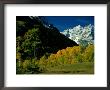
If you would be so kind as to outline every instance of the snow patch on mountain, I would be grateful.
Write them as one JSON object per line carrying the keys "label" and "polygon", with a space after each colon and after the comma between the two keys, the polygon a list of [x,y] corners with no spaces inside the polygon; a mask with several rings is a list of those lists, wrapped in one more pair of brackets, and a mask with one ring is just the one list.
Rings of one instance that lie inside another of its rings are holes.
{"label": "snow patch on mountain", "polygon": [[88,44],[93,44],[94,42],[94,26],[90,24],[88,25],[83,27],[80,25],[74,27],[69,29],[67,29],[62,32],[59,33],[61,33],[68,37],[69,38],[74,41],[78,44],[83,44],[81,43]]}

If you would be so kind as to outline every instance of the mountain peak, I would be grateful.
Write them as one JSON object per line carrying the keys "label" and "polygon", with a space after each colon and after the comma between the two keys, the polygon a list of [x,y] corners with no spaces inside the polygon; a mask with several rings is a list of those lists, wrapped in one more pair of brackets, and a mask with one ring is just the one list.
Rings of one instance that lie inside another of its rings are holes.
{"label": "mountain peak", "polygon": [[75,27],[68,29],[67,29],[62,32],[61,33],[68,37],[70,39],[74,41],[78,44],[82,44],[83,41],[87,43],[87,44],[91,44],[92,43],[93,45],[94,37],[94,26],[90,24],[88,25],[87,25],[83,27],[80,25],[75,26]]}

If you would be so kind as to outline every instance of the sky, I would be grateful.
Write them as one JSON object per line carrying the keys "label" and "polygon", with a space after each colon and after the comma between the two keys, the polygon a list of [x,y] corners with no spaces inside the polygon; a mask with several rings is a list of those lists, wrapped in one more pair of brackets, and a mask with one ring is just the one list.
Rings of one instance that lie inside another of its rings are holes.
{"label": "sky", "polygon": [[78,25],[85,26],[90,24],[94,25],[94,16],[45,16],[46,20],[51,24],[52,24],[57,28],[59,28],[57,29],[61,32],[65,30],[66,29],[72,28]]}

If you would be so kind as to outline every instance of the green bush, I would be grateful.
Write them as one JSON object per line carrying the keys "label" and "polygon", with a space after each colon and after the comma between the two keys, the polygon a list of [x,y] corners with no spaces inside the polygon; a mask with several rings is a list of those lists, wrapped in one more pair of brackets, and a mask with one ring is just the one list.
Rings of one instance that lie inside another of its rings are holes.
{"label": "green bush", "polygon": [[[40,73],[40,70],[37,62],[33,59],[34,60],[24,60],[24,62],[19,63],[17,60],[16,69],[17,74],[30,74],[34,73],[32,74],[36,73]],[[22,65],[19,65],[20,64]]]}

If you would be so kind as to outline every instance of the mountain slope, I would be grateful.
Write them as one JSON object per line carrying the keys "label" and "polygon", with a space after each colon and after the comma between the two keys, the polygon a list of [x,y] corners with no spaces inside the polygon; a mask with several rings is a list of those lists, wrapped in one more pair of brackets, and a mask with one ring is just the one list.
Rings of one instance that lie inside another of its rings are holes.
{"label": "mountain slope", "polygon": [[60,33],[58,29],[53,26],[49,27],[45,26],[45,24],[40,21],[38,17],[19,16],[17,16],[16,19],[16,27],[17,31],[16,34],[17,32],[16,41],[16,49],[17,47],[16,52],[19,53],[20,53],[21,57],[19,58],[25,59],[34,58],[39,59],[39,58],[47,53],[56,53],[58,50],[63,49],[67,47],[77,46],[78,44],[72,40],[71,40],[64,35]]}

